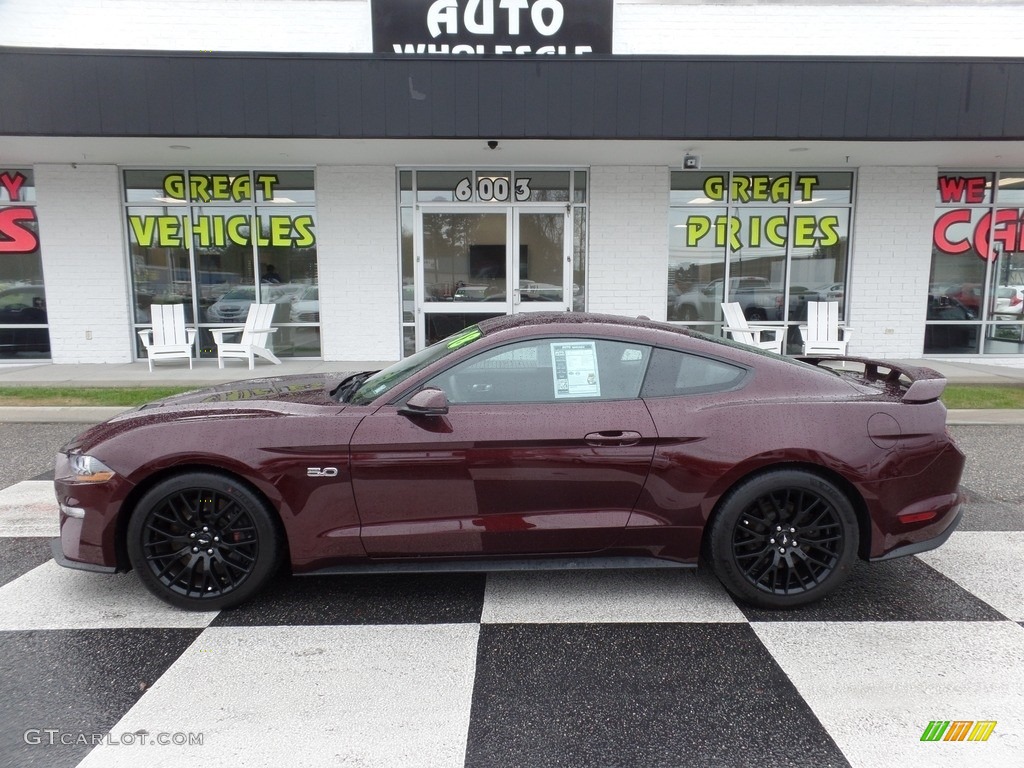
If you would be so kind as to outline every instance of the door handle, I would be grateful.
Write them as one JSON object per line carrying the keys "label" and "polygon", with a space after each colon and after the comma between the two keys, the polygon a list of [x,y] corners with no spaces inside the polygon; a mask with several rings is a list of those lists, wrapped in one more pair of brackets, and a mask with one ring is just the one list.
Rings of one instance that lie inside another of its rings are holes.
{"label": "door handle", "polygon": [[608,430],[590,433],[585,436],[586,443],[593,446],[630,446],[638,444],[642,438],[640,433],[633,431]]}

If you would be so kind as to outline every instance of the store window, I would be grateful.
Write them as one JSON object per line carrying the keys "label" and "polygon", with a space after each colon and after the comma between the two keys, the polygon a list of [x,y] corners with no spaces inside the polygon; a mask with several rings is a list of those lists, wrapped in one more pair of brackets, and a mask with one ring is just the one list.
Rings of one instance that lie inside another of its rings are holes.
{"label": "store window", "polygon": [[671,173],[667,318],[714,333],[722,326],[721,302],[739,302],[748,320],[787,327],[787,353],[801,352],[798,324],[806,320],[807,301],[837,301],[843,318],[846,312],[849,241],[852,213],[854,174],[843,171],[681,171]]}
{"label": "store window", "polygon": [[1024,214],[1024,172],[940,172],[937,179],[935,224],[933,228],[932,261],[927,301],[924,352],[928,354],[1024,354]]}
{"label": "store window", "polygon": [[46,299],[39,242],[39,228],[35,204],[36,200],[33,173],[28,169],[0,168],[0,360],[34,360],[50,358],[50,346]]}
{"label": "store window", "polygon": [[126,220],[133,291],[134,324],[139,328],[149,325],[152,304],[183,303],[188,324],[199,329],[199,357],[216,357],[211,328],[244,324],[250,305],[255,302],[275,304],[273,326],[279,330],[271,336],[274,352],[281,357],[320,357],[321,349],[313,172],[308,170],[128,170],[124,172]]}

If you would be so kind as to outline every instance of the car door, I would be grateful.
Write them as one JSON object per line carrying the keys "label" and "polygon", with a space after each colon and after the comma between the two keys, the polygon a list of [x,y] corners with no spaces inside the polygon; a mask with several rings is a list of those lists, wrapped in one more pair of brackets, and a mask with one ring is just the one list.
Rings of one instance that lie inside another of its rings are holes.
{"label": "car door", "polygon": [[545,338],[519,342],[488,350],[445,371],[426,384],[446,392],[449,412],[435,416],[406,415],[399,404],[385,406],[365,418],[354,434],[351,448],[353,483],[365,551],[374,557],[588,553],[606,548],[618,541],[649,473],[657,436],[652,418],[638,394],[652,350],[644,345],[597,339]]}

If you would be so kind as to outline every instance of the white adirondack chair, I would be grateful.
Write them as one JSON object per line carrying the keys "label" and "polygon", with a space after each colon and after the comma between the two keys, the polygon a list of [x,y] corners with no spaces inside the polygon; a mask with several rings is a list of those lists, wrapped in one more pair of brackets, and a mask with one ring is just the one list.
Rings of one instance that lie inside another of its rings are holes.
{"label": "white adirondack chair", "polygon": [[[782,354],[782,347],[784,339],[784,331],[783,327],[755,326],[749,325],[739,302],[723,303],[721,305],[727,325],[723,329],[737,342],[760,349]],[[774,334],[772,338],[762,340],[761,335],[770,333]]]}
{"label": "white adirondack chair", "polygon": [[151,309],[152,328],[138,331],[139,336],[147,353],[150,371],[152,372],[154,362],[163,360],[186,359],[192,369],[193,353],[197,330],[186,328],[183,304],[152,304]]}
{"label": "white adirondack chair", "polygon": [[852,330],[839,322],[839,302],[807,302],[808,321],[806,325],[801,325],[800,329],[804,344],[803,355],[846,355]]}
{"label": "white adirondack chair", "polygon": [[[270,337],[277,329],[270,327],[276,305],[252,303],[249,308],[245,326],[239,326],[211,329],[218,351],[218,368],[224,368],[224,359],[247,359],[250,370],[254,368],[254,358],[258,356],[268,360],[274,364],[281,364],[280,360],[271,350],[268,341]],[[223,337],[230,334],[242,334],[237,342],[226,342]]]}

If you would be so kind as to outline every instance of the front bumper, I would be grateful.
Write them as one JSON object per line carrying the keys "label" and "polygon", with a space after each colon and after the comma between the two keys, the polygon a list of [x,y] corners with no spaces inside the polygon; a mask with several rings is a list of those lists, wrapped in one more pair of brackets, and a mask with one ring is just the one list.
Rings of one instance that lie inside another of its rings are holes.
{"label": "front bumper", "polygon": [[72,569],[107,574],[112,574],[117,572],[117,568],[112,566],[106,566],[72,560],[66,557],[63,550],[61,537],[51,538],[51,549],[53,558],[60,566]]}

